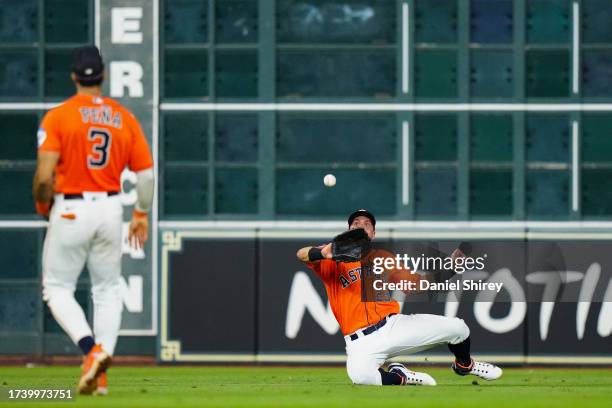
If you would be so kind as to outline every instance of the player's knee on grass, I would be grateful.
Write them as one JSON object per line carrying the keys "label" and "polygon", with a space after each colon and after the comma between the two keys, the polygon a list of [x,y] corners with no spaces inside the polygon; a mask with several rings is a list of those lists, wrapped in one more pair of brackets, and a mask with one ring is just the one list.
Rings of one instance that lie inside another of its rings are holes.
{"label": "player's knee on grass", "polygon": [[347,365],[347,372],[349,377],[354,384],[361,385],[382,385],[382,379],[377,366],[372,364],[357,362],[348,362]]}
{"label": "player's knee on grass", "polygon": [[382,381],[381,376],[378,370],[370,370],[366,372],[359,372],[349,373],[349,377],[354,384],[359,385],[382,385]]}

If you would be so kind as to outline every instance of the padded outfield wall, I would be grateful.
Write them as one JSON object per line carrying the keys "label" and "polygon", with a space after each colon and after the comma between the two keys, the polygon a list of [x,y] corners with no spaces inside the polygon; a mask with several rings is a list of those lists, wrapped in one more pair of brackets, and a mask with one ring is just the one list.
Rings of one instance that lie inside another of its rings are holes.
{"label": "padded outfield wall", "polygon": [[[0,278],[0,350],[5,353],[58,354],[74,351],[40,300],[40,256],[45,224],[34,214],[30,189],[35,164],[36,130],[43,113],[73,92],[68,76],[71,49],[81,44],[98,43],[106,60],[109,78],[105,91],[133,110],[142,123],[155,155],[158,183],[151,242],[143,254],[125,247],[124,274],[124,352],[152,353],[160,331],[161,301],[169,289],[160,287],[163,232],[182,221],[187,229],[215,235],[213,221],[251,222],[340,220],[354,208],[367,207],[384,220],[410,222],[428,229],[431,221],[444,221],[443,227],[469,221],[496,220],[500,239],[520,221],[550,221],[551,231],[582,231],[568,223],[586,221],[605,229],[612,210],[612,103],[612,85],[608,73],[612,66],[612,6],[605,0],[548,1],[542,0],[459,1],[447,0],[207,0],[156,1],[134,0],[1,0],[0,49],[0,182],[8,192],[0,195]],[[128,214],[134,201],[133,176],[126,172],[122,199]],[[77,297],[91,314],[86,274],[78,285]],[[332,190],[323,188],[322,176],[330,172],[336,174],[339,184]],[[271,229],[285,230],[283,224],[272,224]],[[253,265],[260,261],[260,254],[254,252]]]}
{"label": "padded outfield wall", "polygon": [[[345,360],[344,342],[320,279],[294,256],[297,249],[312,243],[326,242],[345,227],[342,223],[323,223],[315,227],[303,222],[274,223],[262,222],[251,228],[252,223],[203,223],[167,222],[162,225],[160,266],[161,314],[158,358],[164,362],[341,362]],[[487,290],[450,291],[430,296],[431,292],[406,296],[401,309],[403,314],[430,313],[463,318],[470,328],[473,352],[493,361],[511,363],[612,364],[610,337],[612,333],[612,261],[609,252],[610,230],[593,225],[567,225],[564,231],[535,223],[506,224],[479,222],[453,226],[443,223],[381,222],[374,245],[394,249],[394,253],[415,256],[431,253],[431,248],[449,254],[462,241],[471,243],[472,256],[484,256],[486,267],[480,271],[465,272],[459,279],[501,283],[503,289],[492,297]],[[398,357],[400,361],[445,362],[449,359],[447,347],[438,347],[415,355]],[[365,271],[361,267],[362,285]]]}

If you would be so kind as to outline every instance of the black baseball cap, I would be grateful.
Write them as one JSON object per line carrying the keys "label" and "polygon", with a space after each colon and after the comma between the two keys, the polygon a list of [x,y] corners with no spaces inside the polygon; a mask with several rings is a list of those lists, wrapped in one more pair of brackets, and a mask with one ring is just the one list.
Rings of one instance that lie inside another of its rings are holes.
{"label": "black baseball cap", "polygon": [[96,46],[85,46],[74,49],[73,53],[73,57],[72,70],[80,81],[88,82],[93,81],[97,81],[102,77],[104,70],[104,65],[102,57],[99,50]]}
{"label": "black baseball cap", "polygon": [[351,214],[350,215],[348,219],[348,226],[350,227],[355,218],[362,216],[369,218],[374,228],[375,228],[376,224],[376,220],[373,214],[367,210],[365,209],[360,209],[355,211]]}

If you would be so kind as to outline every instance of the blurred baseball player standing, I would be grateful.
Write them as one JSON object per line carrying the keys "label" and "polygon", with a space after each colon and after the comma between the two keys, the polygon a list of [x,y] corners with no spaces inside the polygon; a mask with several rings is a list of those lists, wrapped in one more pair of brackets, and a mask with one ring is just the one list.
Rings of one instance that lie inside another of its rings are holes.
{"label": "blurred baseball player standing", "polygon": [[[398,363],[389,364],[388,371],[381,368],[385,361],[395,356],[414,353],[446,343],[456,358],[451,367],[459,375],[474,375],[486,380],[493,380],[502,376],[502,370],[494,365],[472,360],[470,353],[470,330],[462,319],[429,314],[400,314],[400,306],[396,300],[363,302],[362,287],[361,262],[338,262],[332,259],[332,243],[321,247],[303,247],[297,253],[298,259],[306,264],[323,280],[334,315],[345,338],[347,358],[347,372],[353,383],[371,385],[436,385],[436,381],[426,373],[414,372]],[[371,241],[374,237],[376,221],[374,215],[366,210],[357,210],[348,217],[349,230],[364,229]],[[463,255],[455,249],[454,256]]]}
{"label": "blurred baseball player standing", "polygon": [[[123,307],[120,294],[122,213],[120,176],[126,166],[137,174],[137,201],[129,228],[129,241],[142,248],[148,237],[148,212],[152,203],[154,186],[153,163],[150,151],[138,121],[129,111],[117,102],[101,95],[104,76],[104,65],[99,50],[91,45],[74,50],[71,77],[76,87],[76,95],[45,114],[38,132],[38,158],[33,188],[37,212],[49,220],[42,257],[43,283],[43,297],[56,320],[84,354],[83,370],[78,383],[78,391],[83,394],[107,393],[106,369],[109,365],[116,345]],[[94,309],[93,333],[74,295],[77,280],[85,264],[90,274]]]}

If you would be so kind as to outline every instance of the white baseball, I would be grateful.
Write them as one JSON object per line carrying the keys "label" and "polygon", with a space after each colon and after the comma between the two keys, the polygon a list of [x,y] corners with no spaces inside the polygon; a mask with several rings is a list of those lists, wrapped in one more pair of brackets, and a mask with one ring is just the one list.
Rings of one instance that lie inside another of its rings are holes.
{"label": "white baseball", "polygon": [[336,177],[332,174],[326,174],[323,180],[325,186],[330,187],[331,187],[335,186],[336,182]]}

